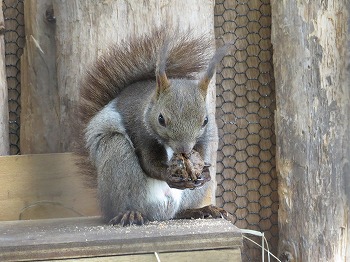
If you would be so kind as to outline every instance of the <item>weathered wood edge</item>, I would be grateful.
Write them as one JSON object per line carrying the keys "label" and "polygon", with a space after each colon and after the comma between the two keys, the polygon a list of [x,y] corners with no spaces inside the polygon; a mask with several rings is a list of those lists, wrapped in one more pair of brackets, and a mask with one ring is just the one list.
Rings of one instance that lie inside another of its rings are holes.
{"label": "weathered wood edge", "polygon": [[[229,261],[232,262],[241,262],[241,251],[238,249],[216,249],[214,250],[188,251],[177,252],[173,252],[157,253],[160,261],[173,262],[186,261],[225,262]],[[152,253],[146,254],[127,255],[119,256],[97,257],[85,258],[65,259],[64,262],[103,262],[150,262],[157,261],[156,254]],[[54,262],[54,260],[43,260],[46,261]]]}
{"label": "weathered wood edge", "polygon": [[222,219],[176,220],[161,222],[153,222],[144,226],[114,227],[102,224],[99,217],[87,217],[82,218],[58,219],[26,221],[8,221],[0,223],[0,261],[24,261],[50,259],[56,259],[133,254],[141,254],[157,252],[167,252],[235,248],[240,248],[242,244],[242,237],[239,229],[226,220]]}

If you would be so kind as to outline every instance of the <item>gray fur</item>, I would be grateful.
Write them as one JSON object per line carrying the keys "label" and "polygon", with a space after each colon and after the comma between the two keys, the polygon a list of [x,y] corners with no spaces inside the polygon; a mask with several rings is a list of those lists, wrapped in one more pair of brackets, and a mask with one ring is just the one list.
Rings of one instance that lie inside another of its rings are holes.
{"label": "gray fur", "polygon": [[[175,217],[176,213],[187,208],[195,208],[199,206],[204,195],[210,186],[209,182],[201,188],[193,190],[187,189],[174,195],[182,194],[178,200],[166,191],[182,191],[177,189],[170,189],[166,182],[152,178],[145,174],[141,167],[133,145],[127,133],[120,115],[116,109],[116,101],[112,101],[91,120],[86,130],[86,141],[90,154],[90,158],[97,170],[98,176],[98,189],[101,208],[106,221],[121,213],[131,210],[136,210],[142,213],[150,220],[167,220]],[[159,194],[163,192],[165,196]]]}
{"label": "gray fur", "polygon": [[[157,31],[150,36],[132,40],[124,49],[118,46],[113,48],[97,62],[96,66],[89,73],[82,86],[81,120],[86,126],[84,134],[86,148],[93,171],[97,174],[98,193],[103,214],[106,221],[128,211],[139,211],[149,220],[167,220],[175,217],[177,213],[186,209],[200,207],[203,197],[212,185],[211,181],[199,188],[179,190],[170,188],[167,183],[167,164],[169,160],[168,152],[187,153],[193,149],[200,153],[205,162],[210,163],[210,153],[209,142],[217,138],[216,125],[211,117],[207,125],[202,125],[207,116],[206,101],[206,90],[201,87],[197,80],[193,80],[193,74],[197,74],[208,60],[205,55],[210,45],[203,36],[197,39],[191,39],[188,33],[182,36],[171,37],[167,40],[168,34]],[[155,73],[168,74],[166,81],[167,88],[157,88]],[[212,77],[213,63],[221,55],[221,51],[212,59],[206,77]],[[160,113],[165,118],[166,126],[160,125],[158,119]],[[197,42],[198,48],[194,47]]]}

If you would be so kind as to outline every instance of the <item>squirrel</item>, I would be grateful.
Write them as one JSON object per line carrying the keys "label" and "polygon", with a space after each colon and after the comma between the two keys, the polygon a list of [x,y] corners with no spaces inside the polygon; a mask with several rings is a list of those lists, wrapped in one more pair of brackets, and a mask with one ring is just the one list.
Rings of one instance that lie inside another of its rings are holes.
{"label": "squirrel", "polygon": [[[211,59],[209,55],[212,51],[212,41],[204,35],[193,37],[191,31],[182,33],[174,32],[161,28],[139,37],[134,37],[110,47],[93,65],[87,72],[80,87],[81,101],[79,105],[79,117],[83,132],[80,166],[97,178],[97,191],[104,220],[114,225],[119,224],[124,226],[134,224],[141,225],[149,221],[183,218],[226,217],[228,213],[223,209],[212,205],[199,207],[204,196],[212,184],[208,170],[210,150],[209,142],[217,138],[216,123],[207,117],[206,97],[209,83],[214,74],[216,64],[225,56],[225,48],[218,49]],[[191,161],[204,162],[196,176],[190,175],[186,178],[176,175],[170,166],[175,165],[185,173],[190,173],[186,166],[179,164],[179,155],[188,158],[191,166],[195,165]],[[198,77],[201,72],[203,77]]]}

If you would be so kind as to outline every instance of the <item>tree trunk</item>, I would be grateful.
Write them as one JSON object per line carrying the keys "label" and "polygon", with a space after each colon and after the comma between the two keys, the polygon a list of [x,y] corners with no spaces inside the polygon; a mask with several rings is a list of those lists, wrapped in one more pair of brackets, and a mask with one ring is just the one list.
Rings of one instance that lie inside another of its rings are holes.
{"label": "tree trunk", "polygon": [[7,82],[6,78],[5,55],[4,32],[5,31],[4,20],[2,9],[2,1],[0,7],[1,7],[0,16],[0,155],[9,155],[9,118],[8,97]]}
{"label": "tree trunk", "polygon": [[347,232],[349,209],[346,193],[346,188],[349,182],[349,136],[350,90],[346,72],[347,36],[347,0],[333,1],[290,1],[272,0],[272,40],[274,47],[274,59],[277,109],[276,114],[276,125],[277,147],[276,157],[279,180],[280,207],[279,212],[279,228],[280,232],[279,251],[282,261],[345,261],[347,245]]}

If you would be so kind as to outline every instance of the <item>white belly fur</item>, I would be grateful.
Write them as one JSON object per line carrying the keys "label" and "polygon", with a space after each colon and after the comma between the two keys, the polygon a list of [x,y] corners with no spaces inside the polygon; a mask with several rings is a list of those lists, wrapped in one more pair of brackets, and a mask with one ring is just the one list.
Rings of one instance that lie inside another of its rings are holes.
{"label": "white belly fur", "polygon": [[171,188],[170,188],[166,182],[155,179],[149,178],[148,181],[148,201],[154,203],[158,203],[167,206],[173,203],[174,207],[177,209],[180,204],[182,195],[182,190]]}
{"label": "white belly fur", "polygon": [[[178,189],[170,188],[166,182],[155,179],[149,178],[148,181],[148,199],[150,202],[157,203],[157,202],[163,204],[167,207],[170,203],[174,203],[174,207],[178,208],[180,204],[183,191]],[[172,157],[174,152],[170,147],[166,147],[167,156],[169,161]]]}

